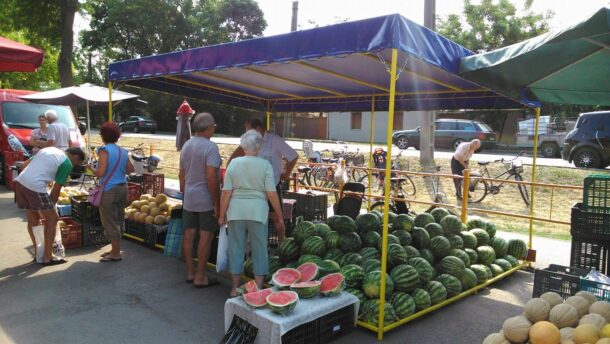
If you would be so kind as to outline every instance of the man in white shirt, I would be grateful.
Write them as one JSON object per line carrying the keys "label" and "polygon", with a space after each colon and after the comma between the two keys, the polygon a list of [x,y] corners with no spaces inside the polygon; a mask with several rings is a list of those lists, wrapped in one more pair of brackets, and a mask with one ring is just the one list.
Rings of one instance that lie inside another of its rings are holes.
{"label": "man in white shirt", "polygon": [[[468,168],[469,161],[475,152],[480,149],[481,143],[479,139],[475,139],[469,142],[464,142],[459,145],[456,150],[452,158],[451,163],[451,168],[452,174],[462,176],[463,170]],[[456,190],[456,197],[461,200],[461,186],[462,182],[461,179],[454,178],[453,180]]]}
{"label": "man in white shirt", "polygon": [[70,134],[69,130],[66,125],[58,121],[58,117],[55,110],[48,110],[45,112],[45,116],[49,125],[47,131],[47,138],[46,147],[56,147],[64,151],[70,147]]}

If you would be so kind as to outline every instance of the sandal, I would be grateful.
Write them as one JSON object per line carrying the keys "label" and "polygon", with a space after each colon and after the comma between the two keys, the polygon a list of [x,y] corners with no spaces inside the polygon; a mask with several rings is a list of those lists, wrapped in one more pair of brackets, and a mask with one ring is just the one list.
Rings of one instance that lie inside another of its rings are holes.
{"label": "sandal", "polygon": [[101,254],[101,255],[99,256],[103,258],[109,256],[111,253],[112,252],[105,252]]}
{"label": "sandal", "polygon": [[106,262],[117,262],[122,260],[122,257],[115,258],[110,256],[111,255],[107,255],[99,260],[99,262],[105,263]]}
{"label": "sandal", "polygon": [[41,265],[45,266],[49,266],[62,264],[67,263],[67,260],[62,258],[54,258],[50,260],[49,261],[40,263]]}
{"label": "sandal", "polygon": [[208,278],[208,283],[206,284],[199,284],[193,283],[193,285],[194,287],[199,289],[202,288],[206,288],[214,286],[220,284],[220,283],[217,279],[213,278]]}

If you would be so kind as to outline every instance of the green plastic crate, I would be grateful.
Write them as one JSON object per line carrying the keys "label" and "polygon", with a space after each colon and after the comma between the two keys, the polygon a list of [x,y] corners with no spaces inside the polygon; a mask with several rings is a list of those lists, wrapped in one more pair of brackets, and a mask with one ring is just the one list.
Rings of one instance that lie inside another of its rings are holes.
{"label": "green plastic crate", "polygon": [[596,174],[588,176],[584,179],[583,196],[583,210],[589,212],[610,213],[610,174]]}

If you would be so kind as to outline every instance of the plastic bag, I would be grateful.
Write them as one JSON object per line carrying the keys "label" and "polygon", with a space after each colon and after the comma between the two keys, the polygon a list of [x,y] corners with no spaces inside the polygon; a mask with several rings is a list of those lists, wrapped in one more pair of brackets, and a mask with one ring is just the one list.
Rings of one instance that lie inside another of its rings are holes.
{"label": "plastic bag", "polygon": [[61,229],[57,227],[55,234],[55,236],[53,246],[53,255],[56,257],[64,258],[65,256],[65,249],[62,242]]}
{"label": "plastic bag", "polygon": [[171,219],[169,223],[163,253],[165,256],[180,257],[182,256],[182,250],[183,230],[182,221],[179,217],[178,219]]}
{"label": "plastic bag", "polygon": [[218,243],[216,264],[216,268],[217,272],[229,271],[229,242],[227,230],[227,226],[223,225],[220,229]]}
{"label": "plastic bag", "polygon": [[32,229],[34,236],[36,244],[36,261],[37,263],[41,263],[43,262],[44,252],[44,226],[42,225],[36,225],[38,226],[33,226]]}

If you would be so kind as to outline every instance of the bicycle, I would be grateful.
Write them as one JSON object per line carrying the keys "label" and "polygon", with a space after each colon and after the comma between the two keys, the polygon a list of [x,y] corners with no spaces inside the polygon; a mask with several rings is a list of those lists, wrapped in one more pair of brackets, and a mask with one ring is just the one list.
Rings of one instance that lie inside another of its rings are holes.
{"label": "bicycle", "polygon": [[[405,195],[412,196],[416,194],[416,187],[412,178],[406,174],[402,174],[403,181],[401,185],[402,191]],[[371,173],[371,180],[375,180],[374,186],[371,191],[377,192],[384,189],[384,181],[385,171],[375,171]],[[374,155],[373,159],[377,168],[385,168],[385,151],[379,149]],[[403,153],[402,149],[393,161],[392,159],[391,167],[391,171],[402,170],[399,164],[399,160]],[[365,173],[358,181],[363,184],[368,188],[369,178],[369,174]],[[394,178],[397,176],[397,172],[392,172],[390,177]],[[378,156],[374,157],[376,153]]]}
{"label": "bicycle", "polygon": [[[512,178],[516,181],[521,182],[523,181],[522,173],[524,172],[522,160],[520,158],[525,152],[520,152],[516,157],[508,160],[505,160],[504,158],[492,161],[478,162],[478,165],[484,169],[479,173],[471,173],[471,177],[482,177],[496,180],[501,178],[506,175],[505,181]],[[469,203],[480,203],[489,194],[494,195],[498,194],[502,188],[508,184],[503,181],[494,183],[493,180],[480,180],[474,179],[469,186]],[[494,163],[499,162],[506,163],[505,171],[492,178],[487,167],[492,162]],[[521,197],[526,205],[530,205],[530,200],[528,190],[526,184],[517,184]],[[458,196],[461,198],[461,187],[459,187],[457,191]]]}
{"label": "bicycle", "polygon": [[335,151],[333,153],[333,158],[321,158],[322,162],[330,164],[334,164],[329,166],[315,166],[310,172],[313,177],[313,184],[318,187],[329,188],[335,188],[335,175],[342,167],[342,161],[346,161],[346,169],[347,182],[358,182],[367,173],[362,170],[350,168],[351,167],[363,164],[363,156],[359,153],[359,149],[354,153],[348,153],[346,145],[344,150],[339,152]]}
{"label": "bicycle", "polygon": [[[390,177],[390,183],[391,199],[388,201],[390,202],[388,206],[390,211],[396,214],[410,214],[409,204],[407,201],[397,200],[393,198],[400,198],[404,199],[406,196],[403,190],[403,184],[406,182],[407,178],[399,177]],[[384,200],[380,200],[373,203],[370,207],[370,211],[376,210],[383,213],[384,209],[385,202]],[[385,188],[382,188],[382,192],[381,196],[385,196]]]}

